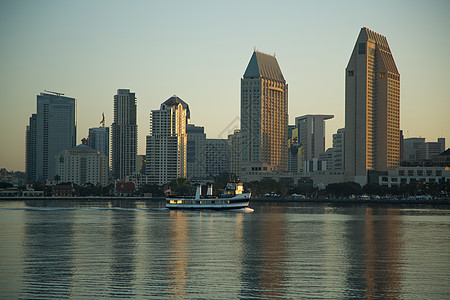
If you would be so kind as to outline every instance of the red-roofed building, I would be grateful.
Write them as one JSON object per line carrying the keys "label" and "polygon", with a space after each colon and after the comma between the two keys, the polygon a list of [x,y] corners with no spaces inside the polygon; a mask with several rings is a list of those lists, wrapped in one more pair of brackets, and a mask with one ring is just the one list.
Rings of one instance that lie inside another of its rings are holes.
{"label": "red-roofed building", "polygon": [[56,185],[52,187],[52,194],[53,196],[62,197],[71,197],[74,195],[75,191],[73,184],[71,185]]}
{"label": "red-roofed building", "polygon": [[133,182],[119,182],[119,181],[115,183],[115,195],[118,196],[128,196],[132,195],[135,191],[135,183]]}

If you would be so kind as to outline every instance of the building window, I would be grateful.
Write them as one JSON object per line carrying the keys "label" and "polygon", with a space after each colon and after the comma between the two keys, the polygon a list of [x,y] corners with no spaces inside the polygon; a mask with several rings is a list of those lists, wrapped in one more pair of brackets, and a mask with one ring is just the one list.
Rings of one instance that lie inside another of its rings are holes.
{"label": "building window", "polygon": [[353,70],[349,70],[348,72],[348,76],[351,77],[355,76],[354,75],[354,71]]}
{"label": "building window", "polygon": [[359,43],[359,47],[358,54],[366,54],[366,44],[364,43]]}

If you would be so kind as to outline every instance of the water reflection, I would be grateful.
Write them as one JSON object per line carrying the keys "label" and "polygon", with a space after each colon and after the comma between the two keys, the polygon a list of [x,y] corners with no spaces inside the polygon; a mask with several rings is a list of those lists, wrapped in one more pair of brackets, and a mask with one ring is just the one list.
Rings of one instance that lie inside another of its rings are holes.
{"label": "water reflection", "polygon": [[135,247],[137,242],[135,239],[135,211],[111,211],[111,222],[110,226],[111,230],[110,234],[111,248],[110,284],[110,295],[116,297],[133,296],[133,285],[135,265]]}
{"label": "water reflection", "polygon": [[[364,223],[364,243],[365,257],[364,261],[365,269],[364,276],[366,283],[366,298],[373,298],[380,295],[387,298],[393,299],[400,297],[401,286],[400,265],[401,267],[400,254],[402,236],[399,225],[402,220],[398,216],[398,209],[388,209],[383,212],[383,215],[394,216],[380,220],[368,217]],[[367,216],[373,216],[373,208],[367,208],[366,213]]]}
{"label": "water reflection", "polygon": [[181,211],[170,211],[169,227],[170,233],[169,231],[168,245],[171,262],[169,269],[169,285],[171,292],[171,296],[182,298],[185,296],[187,270],[188,264],[187,264],[189,252],[188,241],[188,226],[185,213]]}
{"label": "water reflection", "polygon": [[25,211],[26,219],[24,243],[24,261],[25,267],[23,285],[26,298],[42,295],[48,295],[50,289],[55,297],[70,297],[72,286],[72,276],[74,268],[73,257],[73,245],[72,241],[73,229],[73,212],[65,210],[56,213],[51,211]]}
{"label": "water reflection", "polygon": [[283,263],[286,259],[286,255],[284,247],[284,237],[286,228],[285,215],[279,213],[279,208],[275,207],[266,208],[270,211],[270,218],[263,219],[252,216],[247,216],[250,220],[244,224],[243,247],[243,259],[241,263],[243,266],[241,277],[242,283],[242,288],[239,295],[244,298],[270,298],[280,296],[283,292],[283,286],[285,282],[284,268]]}
{"label": "water reflection", "polygon": [[[23,249],[14,253],[16,262],[23,262],[23,268],[3,268],[6,277],[21,278],[22,284],[15,295],[8,291],[9,298],[80,298],[84,299],[101,297],[140,298],[288,298],[292,299],[315,298],[329,299],[334,298],[440,298],[450,294],[450,254],[447,250],[450,243],[450,210],[442,209],[409,210],[400,207],[357,205],[342,206],[319,204],[253,204],[254,213],[197,211],[193,212],[152,209],[160,204],[135,201],[92,203],[85,202],[61,203],[42,201],[25,208],[21,207],[11,210],[0,208],[0,218],[8,233],[0,237],[3,243],[15,234],[23,243]],[[24,225],[15,227],[7,224],[13,210],[15,220],[20,220]]]}

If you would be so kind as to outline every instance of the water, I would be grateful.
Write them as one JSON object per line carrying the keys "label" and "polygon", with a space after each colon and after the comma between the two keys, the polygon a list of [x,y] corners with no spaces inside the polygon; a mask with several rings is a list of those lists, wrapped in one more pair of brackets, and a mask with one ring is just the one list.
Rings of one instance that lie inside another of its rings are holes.
{"label": "water", "polygon": [[450,209],[446,207],[421,207],[409,208],[389,206],[352,205],[252,203],[255,212],[243,211],[224,212],[204,211],[170,211],[165,209],[162,202],[124,201],[106,202],[72,201],[0,202],[0,298],[57,298],[129,298],[276,299],[387,298],[410,299],[450,298]]}

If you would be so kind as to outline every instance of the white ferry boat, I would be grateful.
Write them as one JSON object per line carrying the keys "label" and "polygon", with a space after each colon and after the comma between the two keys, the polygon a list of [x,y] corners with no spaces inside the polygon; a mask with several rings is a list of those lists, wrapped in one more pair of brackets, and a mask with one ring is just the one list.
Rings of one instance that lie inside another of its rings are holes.
{"label": "white ferry boat", "polygon": [[173,209],[210,209],[215,210],[238,209],[247,208],[249,204],[251,193],[243,193],[243,183],[228,183],[222,194],[219,196],[212,196],[212,186],[208,187],[207,197],[201,197],[201,185],[197,186],[196,194],[195,198],[166,198],[166,208]]}

